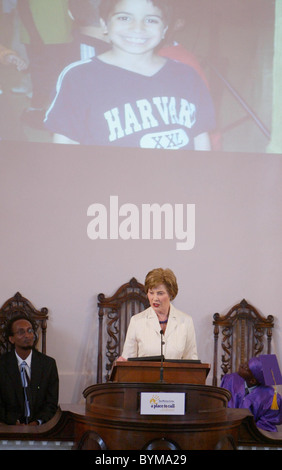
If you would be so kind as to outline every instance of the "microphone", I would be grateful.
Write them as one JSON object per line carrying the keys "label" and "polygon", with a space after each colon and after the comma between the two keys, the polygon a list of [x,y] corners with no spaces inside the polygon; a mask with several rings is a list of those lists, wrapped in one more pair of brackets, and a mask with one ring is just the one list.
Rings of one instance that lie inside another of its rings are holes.
{"label": "microphone", "polygon": [[163,340],[163,335],[164,333],[162,329],[160,330],[161,340],[161,359],[160,376],[160,381],[162,384],[164,380],[163,379],[163,362],[164,358],[163,353],[163,345],[165,344]]}

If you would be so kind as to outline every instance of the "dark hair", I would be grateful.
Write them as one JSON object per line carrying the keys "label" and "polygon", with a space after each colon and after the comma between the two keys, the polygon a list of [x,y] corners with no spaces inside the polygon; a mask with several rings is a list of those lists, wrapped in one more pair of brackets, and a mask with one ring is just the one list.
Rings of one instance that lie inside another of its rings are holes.
{"label": "dark hair", "polygon": [[[165,20],[168,25],[174,16],[173,11],[173,1],[171,0],[148,0],[146,1],[150,2],[161,10],[164,16],[164,20]],[[100,16],[106,21],[112,10],[115,6],[120,0],[101,0],[100,9]]]}
{"label": "dark hair", "polygon": [[21,320],[25,320],[29,322],[31,324],[35,334],[36,340],[37,338],[36,332],[37,326],[35,322],[35,321],[25,314],[20,312],[16,312],[16,314],[8,320],[5,330],[5,337],[6,341],[9,341],[9,337],[14,335],[13,329],[13,325],[16,321]]}

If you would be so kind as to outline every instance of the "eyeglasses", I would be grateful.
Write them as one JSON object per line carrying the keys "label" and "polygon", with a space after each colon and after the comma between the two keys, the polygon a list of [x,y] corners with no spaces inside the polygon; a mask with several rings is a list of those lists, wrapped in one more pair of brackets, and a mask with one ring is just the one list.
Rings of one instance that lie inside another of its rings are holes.
{"label": "eyeglasses", "polygon": [[34,332],[33,328],[29,328],[25,329],[22,328],[18,330],[13,334],[19,336],[20,336],[20,337],[25,335],[25,333],[32,334],[34,334]]}

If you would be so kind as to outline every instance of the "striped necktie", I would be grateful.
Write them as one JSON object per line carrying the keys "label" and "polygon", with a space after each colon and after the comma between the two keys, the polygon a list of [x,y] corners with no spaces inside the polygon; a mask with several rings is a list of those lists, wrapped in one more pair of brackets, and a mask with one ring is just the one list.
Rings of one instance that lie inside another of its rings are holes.
{"label": "striped necktie", "polygon": [[24,361],[23,361],[20,366],[20,371],[23,389],[24,393],[25,411],[26,424],[28,423],[28,419],[30,416],[30,407],[28,397],[28,392],[29,380],[27,371],[26,366],[27,368],[27,363]]}

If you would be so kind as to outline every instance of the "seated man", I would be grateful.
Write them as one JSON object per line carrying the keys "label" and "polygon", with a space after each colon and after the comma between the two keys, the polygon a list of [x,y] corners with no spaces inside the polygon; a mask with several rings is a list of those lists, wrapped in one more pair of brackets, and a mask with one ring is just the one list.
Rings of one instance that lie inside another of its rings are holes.
{"label": "seated man", "polygon": [[249,360],[248,364],[241,364],[237,373],[226,374],[222,379],[221,386],[231,392],[232,396],[228,404],[228,408],[245,408],[250,410],[254,417],[256,424],[260,429],[273,432],[277,431],[276,426],[282,423],[282,403],[281,396],[274,391],[273,386],[266,386],[263,370],[263,365],[260,357],[254,357]]}
{"label": "seated man", "polygon": [[39,425],[51,419],[54,415],[58,407],[58,387],[59,381],[56,363],[54,359],[39,352],[34,347],[36,338],[34,326],[31,321],[24,315],[19,314],[15,316],[8,322],[6,330],[6,336],[9,341],[13,345],[13,349],[9,352],[0,356],[0,422],[11,425],[20,424]]}

